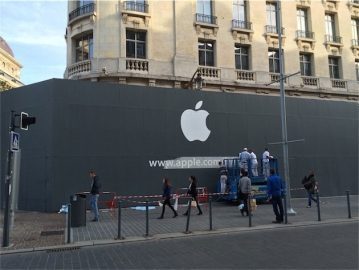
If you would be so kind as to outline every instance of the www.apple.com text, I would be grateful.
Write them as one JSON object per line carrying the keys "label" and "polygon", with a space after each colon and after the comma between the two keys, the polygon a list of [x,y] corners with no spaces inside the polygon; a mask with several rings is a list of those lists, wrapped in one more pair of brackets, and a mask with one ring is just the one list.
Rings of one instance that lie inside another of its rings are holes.
{"label": "www.apple.com text", "polygon": [[184,159],[168,160],[149,160],[149,166],[152,167],[161,167],[165,169],[186,169],[205,168],[217,168],[219,167],[218,163],[223,159],[219,158],[205,159],[197,158],[193,157],[193,158]]}

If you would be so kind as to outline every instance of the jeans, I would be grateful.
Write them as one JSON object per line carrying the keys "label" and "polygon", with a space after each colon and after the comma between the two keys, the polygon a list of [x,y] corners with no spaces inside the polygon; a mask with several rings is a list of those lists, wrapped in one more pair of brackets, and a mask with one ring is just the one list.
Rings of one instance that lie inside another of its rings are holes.
{"label": "jeans", "polygon": [[98,202],[99,194],[91,194],[90,203],[91,208],[94,214],[94,219],[98,219],[99,217]]}
{"label": "jeans", "polygon": [[311,202],[312,200],[317,203],[317,201],[314,197],[313,195],[315,194],[309,191],[307,191],[308,197],[308,206],[311,206]]}
{"label": "jeans", "polygon": [[284,213],[282,200],[281,196],[273,196],[272,198],[272,202],[273,210],[275,214],[276,218],[276,221],[281,222],[283,222]]}

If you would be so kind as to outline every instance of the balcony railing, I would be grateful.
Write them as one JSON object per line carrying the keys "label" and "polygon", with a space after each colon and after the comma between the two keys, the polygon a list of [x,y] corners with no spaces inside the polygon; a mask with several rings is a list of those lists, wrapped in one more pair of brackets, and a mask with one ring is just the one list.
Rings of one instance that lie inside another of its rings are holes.
{"label": "balcony railing", "polygon": [[297,30],[296,33],[296,37],[299,38],[305,38],[312,39],[316,38],[314,36],[314,32],[307,31]]}
{"label": "balcony railing", "polygon": [[147,72],[148,70],[148,62],[147,60],[131,59],[126,59],[126,70],[136,71]]}
{"label": "balcony railing", "polygon": [[199,67],[198,70],[202,77],[215,78],[220,78],[220,69],[211,67]]}
{"label": "balcony railing", "polygon": [[359,39],[352,39],[352,46],[359,46]]}
{"label": "balcony railing", "polygon": [[251,71],[240,70],[236,70],[237,78],[237,80],[251,81],[255,81],[255,73]]}
{"label": "balcony railing", "polygon": [[342,42],[342,37],[338,36],[329,35],[325,35],[325,41],[328,42],[337,43],[341,44]]}
{"label": "balcony railing", "polygon": [[319,79],[317,77],[305,76],[300,77],[302,78],[302,84],[308,86],[316,86],[316,88],[319,84]]}
{"label": "balcony railing", "polygon": [[89,3],[91,4],[84,5],[72,11],[69,15],[69,22],[78,17],[81,16],[88,14],[94,13],[95,8],[95,4],[93,3]]}
{"label": "balcony railing", "polygon": [[148,13],[148,4],[135,2],[133,1],[125,1],[123,5],[124,9],[126,10],[140,12],[144,13]]}
{"label": "balcony railing", "polygon": [[[273,83],[280,83],[280,74],[276,73],[271,73],[269,74],[270,76],[270,81]],[[285,78],[283,79],[284,83],[287,83],[287,78]]]}
{"label": "balcony railing", "polygon": [[196,22],[206,23],[211,24],[215,24],[216,26],[217,22],[217,17],[215,16],[208,15],[196,13]]}
{"label": "balcony railing", "polygon": [[[276,26],[270,25],[266,25],[265,28],[265,32],[268,33],[278,34],[278,27]],[[284,35],[284,29],[282,26],[282,30],[281,34]]]}
{"label": "balcony railing", "polygon": [[235,28],[243,29],[252,30],[252,23],[247,21],[233,20],[232,21],[232,27]]}
{"label": "balcony railing", "polygon": [[346,89],[347,87],[347,82],[343,80],[335,79],[331,79],[333,89],[334,88],[341,88]]}
{"label": "balcony railing", "polygon": [[70,77],[76,74],[88,72],[92,71],[91,70],[91,60],[86,60],[74,64],[68,67],[68,77]]}

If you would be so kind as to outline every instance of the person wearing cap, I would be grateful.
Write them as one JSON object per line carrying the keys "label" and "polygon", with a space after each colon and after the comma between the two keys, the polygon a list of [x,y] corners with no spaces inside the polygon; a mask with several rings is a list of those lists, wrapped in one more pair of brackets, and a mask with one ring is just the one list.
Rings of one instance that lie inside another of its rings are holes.
{"label": "person wearing cap", "polygon": [[246,170],[244,171],[248,171],[248,163],[251,157],[249,151],[248,153],[248,149],[245,147],[241,153],[239,154],[240,164],[240,168]]}

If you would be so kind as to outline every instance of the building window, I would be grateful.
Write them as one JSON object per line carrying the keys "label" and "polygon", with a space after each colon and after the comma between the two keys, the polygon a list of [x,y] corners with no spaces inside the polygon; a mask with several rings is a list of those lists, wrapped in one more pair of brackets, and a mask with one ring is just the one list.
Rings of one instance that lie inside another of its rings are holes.
{"label": "building window", "polygon": [[249,48],[250,47],[237,44],[235,44],[235,68],[241,70],[249,70]]}
{"label": "building window", "polygon": [[268,49],[269,67],[269,72],[274,73],[280,73],[279,60],[279,50],[275,49]]}
{"label": "building window", "polygon": [[352,45],[355,46],[359,46],[359,19],[352,18],[351,22],[352,28]]}
{"label": "building window", "polygon": [[90,4],[94,3],[94,1],[92,0],[80,0],[78,1],[77,2],[77,7],[82,7],[87,5]]}
{"label": "building window", "polygon": [[247,21],[246,6],[246,1],[244,0],[234,0],[233,3],[233,19],[240,21],[245,22]]}
{"label": "building window", "polygon": [[200,41],[198,42],[199,60],[199,65],[204,66],[214,66],[214,42],[210,41]]}
{"label": "building window", "polygon": [[330,78],[335,79],[340,79],[340,74],[339,57],[335,57],[329,56],[328,61],[329,59],[329,68]]}
{"label": "building window", "polygon": [[357,81],[359,81],[359,59],[357,59],[356,58],[355,63],[356,77]]}
{"label": "building window", "polygon": [[308,54],[300,53],[300,65],[301,75],[304,76],[313,76],[312,71],[312,58],[313,60],[312,54]]}
{"label": "building window", "polygon": [[335,25],[335,19],[333,14],[326,14],[325,17],[325,26],[327,38],[327,41],[334,41],[334,37],[336,36]]}
{"label": "building window", "polygon": [[132,1],[127,1],[123,2],[124,4],[124,9],[127,10],[135,11],[139,12],[148,13],[148,5],[145,0],[130,0]]}
{"label": "building window", "polygon": [[297,37],[302,38],[314,38],[314,34],[309,30],[308,17],[308,11],[307,9],[299,8],[297,10]]}
{"label": "building window", "polygon": [[85,35],[75,40],[75,47],[76,45],[75,54],[75,61],[78,62],[92,59],[93,57],[93,33]]}
{"label": "building window", "polygon": [[212,1],[210,0],[197,0],[197,13],[201,14],[206,15],[212,16]]}
{"label": "building window", "polygon": [[[267,32],[270,32],[277,33],[277,15],[276,4],[274,3],[267,3],[266,5],[266,9],[267,27]],[[268,29],[269,28],[271,29]]]}
{"label": "building window", "polygon": [[131,58],[138,58],[145,59],[146,57],[146,32],[142,31],[128,30],[126,32],[126,57]]}

